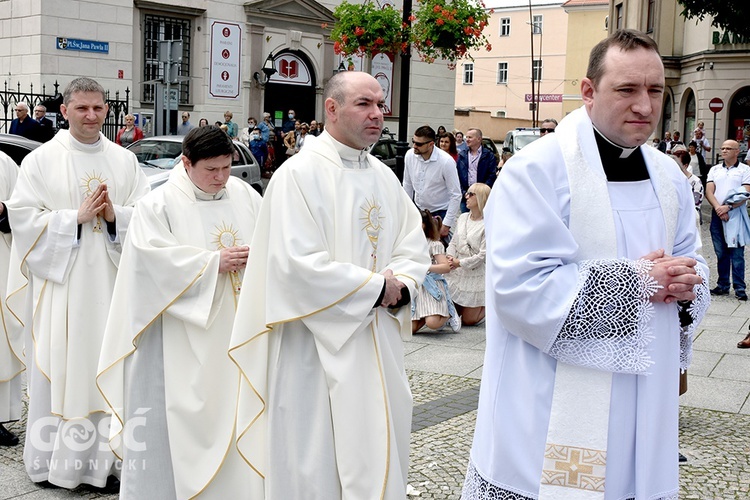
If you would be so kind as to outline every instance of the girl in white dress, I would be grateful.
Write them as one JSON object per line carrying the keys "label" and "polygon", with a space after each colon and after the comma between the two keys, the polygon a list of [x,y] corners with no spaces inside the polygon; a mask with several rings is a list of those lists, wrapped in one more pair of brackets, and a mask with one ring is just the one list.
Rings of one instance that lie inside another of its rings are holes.
{"label": "girl in white dress", "polygon": [[447,283],[443,275],[450,272],[451,266],[445,254],[445,249],[440,239],[440,231],[442,224],[440,217],[433,217],[429,210],[422,210],[422,225],[428,244],[432,264],[429,269],[423,285],[419,287],[417,294],[412,303],[412,332],[415,333],[424,326],[436,331],[450,321],[451,328],[455,331],[460,330],[460,319],[457,314],[449,293]]}
{"label": "girl in white dress", "polygon": [[486,251],[483,210],[490,192],[490,187],[483,183],[474,183],[466,192],[466,205],[469,210],[458,218],[455,231],[447,250],[451,271],[446,277],[449,287],[450,294],[464,325],[475,325],[483,321],[485,316],[485,259]]}

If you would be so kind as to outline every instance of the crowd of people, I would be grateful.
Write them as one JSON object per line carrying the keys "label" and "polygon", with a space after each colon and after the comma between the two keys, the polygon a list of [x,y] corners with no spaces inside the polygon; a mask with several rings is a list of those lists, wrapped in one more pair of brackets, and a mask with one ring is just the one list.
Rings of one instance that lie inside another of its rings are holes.
{"label": "crowd of people", "polygon": [[[31,481],[50,487],[75,488],[80,484],[120,491],[120,498],[403,499],[407,488],[412,402],[401,340],[425,328],[436,330],[486,322],[487,339],[475,433],[462,497],[466,500],[576,498],[666,498],[677,497],[678,380],[690,362],[692,335],[714,295],[729,294],[729,266],[737,299],[744,300],[744,271],[735,252],[750,236],[726,229],[750,194],[750,167],[738,162],[739,144],[726,140],[721,147],[723,162],[707,172],[705,196],[715,210],[710,229],[722,238],[718,285],[710,291],[695,218],[697,173],[691,170],[692,153],[673,141],[663,153],[646,145],[660,115],[665,79],[657,45],[646,34],[620,29],[595,46],[580,88],[584,105],[559,122],[545,119],[543,136],[506,161],[501,172],[478,127],[453,133],[423,125],[414,131],[402,182],[368,150],[382,135],[384,95],[378,80],[364,72],[340,72],[330,78],[323,92],[325,124],[300,122],[292,109],[278,128],[268,114],[240,129],[228,110],[217,126],[190,125],[190,113],[182,113],[182,155],[165,185],[152,191],[133,154],[100,133],[108,111],[102,86],[88,78],[77,78],[65,88],[61,110],[70,127],[25,157],[22,167],[0,170],[0,230],[11,245],[0,249],[7,273],[7,295],[1,302],[6,341],[0,347],[0,423],[21,418],[21,371],[27,372],[29,402],[23,461]],[[230,173],[235,137],[276,169],[263,198]],[[135,140],[137,127],[127,121],[118,143]],[[0,425],[0,445],[14,445],[14,436]],[[711,149],[707,141],[695,141],[696,154]]]}

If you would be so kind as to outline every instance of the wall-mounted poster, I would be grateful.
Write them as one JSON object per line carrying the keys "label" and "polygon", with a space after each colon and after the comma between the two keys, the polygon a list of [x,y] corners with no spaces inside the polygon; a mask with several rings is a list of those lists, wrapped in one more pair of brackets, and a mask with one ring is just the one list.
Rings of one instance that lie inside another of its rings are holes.
{"label": "wall-mounted poster", "polygon": [[378,82],[383,90],[385,101],[384,115],[388,116],[392,115],[392,98],[393,76],[393,54],[383,53],[377,53],[372,57],[371,74]]}

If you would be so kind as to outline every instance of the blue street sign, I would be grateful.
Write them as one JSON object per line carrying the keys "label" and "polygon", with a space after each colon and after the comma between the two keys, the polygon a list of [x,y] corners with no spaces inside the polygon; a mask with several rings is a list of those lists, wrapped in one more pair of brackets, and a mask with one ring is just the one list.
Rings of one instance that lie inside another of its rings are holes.
{"label": "blue street sign", "polygon": [[57,37],[56,42],[57,49],[62,50],[71,50],[93,52],[109,54],[109,42],[104,42],[89,40],[76,39],[61,37]]}

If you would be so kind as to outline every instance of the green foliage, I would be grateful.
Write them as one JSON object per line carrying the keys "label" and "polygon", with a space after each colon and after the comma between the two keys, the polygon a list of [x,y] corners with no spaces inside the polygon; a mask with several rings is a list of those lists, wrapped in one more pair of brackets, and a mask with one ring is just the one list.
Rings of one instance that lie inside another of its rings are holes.
{"label": "green foliage", "polygon": [[713,17],[712,25],[742,36],[750,37],[750,0],[717,0],[713,1],[699,0],[677,0],[684,8],[681,14],[687,19],[691,19],[696,18],[702,21],[706,16]]}
{"label": "green foliage", "polygon": [[491,11],[487,12],[482,2],[477,3],[472,0],[418,0],[419,5],[415,13],[415,19],[412,30],[412,41],[424,60],[432,62],[437,58],[443,58],[453,63],[458,59],[465,57],[469,51],[483,46],[489,51],[491,47],[484,33],[484,29],[488,24]]}

